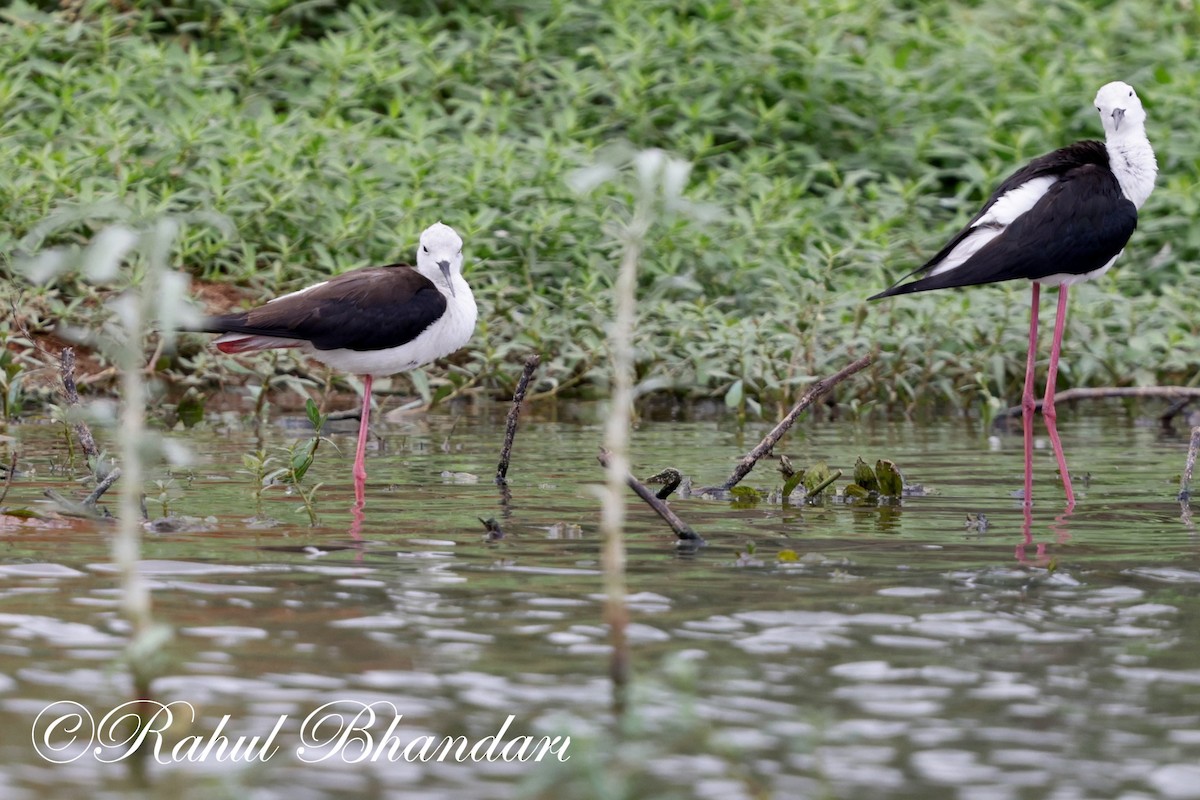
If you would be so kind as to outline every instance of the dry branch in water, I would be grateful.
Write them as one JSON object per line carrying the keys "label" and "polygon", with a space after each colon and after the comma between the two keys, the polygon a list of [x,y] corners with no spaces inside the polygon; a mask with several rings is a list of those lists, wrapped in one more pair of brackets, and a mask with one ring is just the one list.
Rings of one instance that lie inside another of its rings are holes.
{"label": "dry branch in water", "polygon": [[121,477],[121,469],[114,467],[97,485],[95,488],[83,501],[85,505],[94,506],[97,504],[101,496]]}
{"label": "dry branch in water", "polygon": [[865,368],[873,362],[874,354],[868,354],[851,363],[836,373],[813,384],[789,412],[753,450],[741,459],[728,479],[717,488],[722,491],[728,491],[738,484],[753,468],[760,459],[770,453],[774,447],[803,411],[841,382]]}
{"label": "dry branch in water", "polygon": [[[704,539],[685,522],[675,514],[673,510],[648,487],[631,474],[626,474],[625,481],[630,488],[658,514],[671,528],[679,539],[693,544],[700,545],[705,544]],[[599,463],[607,469],[609,465],[609,452],[602,448],[598,458]]]}
{"label": "dry branch in water", "polygon": [[[1118,387],[1074,388],[1056,393],[1054,397],[1055,403],[1082,400],[1122,397],[1145,398],[1157,398],[1171,400],[1200,399],[1200,387],[1166,386],[1149,386],[1145,387]],[[1015,417],[1022,415],[1022,406],[1018,405],[1007,409],[1002,417]],[[1035,403],[1035,410],[1041,410],[1043,400],[1039,399]]]}
{"label": "dry branch in water", "polygon": [[11,455],[11,461],[8,467],[6,475],[3,489],[0,493],[0,503],[2,503],[6,497],[10,488],[16,472],[18,459],[18,452],[14,449]]}
{"label": "dry branch in water", "polygon": [[[80,402],[74,375],[76,359],[74,349],[66,346],[62,351],[60,357],[60,374],[63,387],[63,393],[67,406],[78,409]],[[90,428],[84,421],[80,419],[71,425],[83,451],[88,458],[94,458],[98,456],[99,452]]]}
{"label": "dry branch in water", "polygon": [[511,407],[508,413],[505,438],[494,482],[499,485],[505,484],[521,406],[533,374],[540,362],[540,355],[532,354],[526,359],[523,371],[515,390]]}
{"label": "dry branch in water", "polygon": [[1190,502],[1190,496],[1191,484],[1198,453],[1200,449],[1200,426],[1192,428],[1190,443],[1183,474],[1181,478],[1181,485],[1178,499],[1187,506]]}

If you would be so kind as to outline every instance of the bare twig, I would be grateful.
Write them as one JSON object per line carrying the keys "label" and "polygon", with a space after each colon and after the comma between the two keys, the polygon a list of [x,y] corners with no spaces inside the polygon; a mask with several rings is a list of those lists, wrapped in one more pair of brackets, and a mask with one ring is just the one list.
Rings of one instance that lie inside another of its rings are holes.
{"label": "bare twig", "polygon": [[120,468],[113,468],[97,485],[93,491],[83,500],[84,505],[95,506],[98,502],[101,496],[120,478],[121,474]]}
{"label": "bare twig", "polygon": [[656,493],[656,497],[660,500],[665,500],[683,483],[683,476],[681,472],[674,468],[668,467],[655,475],[646,479],[645,483],[654,484],[663,484],[663,487]]}
{"label": "bare twig", "polygon": [[1192,429],[1189,448],[1185,463],[1185,468],[1181,480],[1181,485],[1178,499],[1186,506],[1190,504],[1190,493],[1192,480],[1198,453],[1200,449],[1200,425]]}
{"label": "bare twig", "polygon": [[812,492],[808,494],[808,497],[813,498],[817,497],[822,492],[843,476],[843,471],[839,469],[834,471],[826,480],[814,488]]}
{"label": "bare twig", "polygon": [[18,457],[18,453],[14,448],[11,458],[4,484],[3,491],[0,491],[0,503],[2,503],[6,497],[10,488],[16,472]]}
{"label": "bare twig", "polygon": [[[1157,398],[1171,400],[1194,399],[1200,398],[1200,387],[1168,386],[1145,386],[1143,387],[1118,387],[1074,388],[1056,393],[1054,397],[1055,403],[1083,400],[1122,397],[1145,398]],[[1022,406],[1018,405],[1007,409],[1001,417],[1015,417],[1022,415]],[[1040,410],[1043,401],[1038,399],[1035,403],[1035,410]]]}
{"label": "bare twig", "polygon": [[[65,400],[68,406],[76,408],[80,407],[80,400],[77,389],[74,375],[75,367],[75,353],[73,347],[67,347],[62,350],[60,357],[60,372]],[[94,458],[98,456],[99,452],[90,428],[83,420],[79,419],[72,424],[72,428],[87,458]]]}
{"label": "bare twig", "polygon": [[[632,475],[626,473],[625,480],[626,484],[660,516],[671,528],[679,539],[698,545],[704,544],[704,539],[685,522],[677,516],[671,508],[644,484]],[[608,469],[610,463],[608,451],[602,449],[597,459],[601,465]]]}
{"label": "bare twig", "polygon": [[1160,415],[1159,420],[1163,428],[1169,428],[1175,417],[1186,409],[1193,402],[1195,398],[1184,397],[1174,402]]}
{"label": "bare twig", "polygon": [[858,359],[831,376],[822,379],[813,384],[790,411],[754,449],[740,460],[730,477],[717,488],[722,491],[728,491],[738,484],[753,468],[758,460],[771,452],[773,448],[792,425],[800,414],[839,383],[870,365],[875,357],[872,353]]}
{"label": "bare twig", "polygon": [[521,405],[524,399],[528,386],[533,374],[540,362],[540,355],[532,354],[526,359],[523,371],[515,390],[511,407],[508,413],[505,437],[495,477],[495,483],[500,486],[505,483],[510,461],[512,447],[516,432]]}
{"label": "bare twig", "polygon": [[56,512],[66,516],[93,519],[111,519],[110,515],[96,505],[70,499],[53,489],[45,489],[42,494],[53,502]]}

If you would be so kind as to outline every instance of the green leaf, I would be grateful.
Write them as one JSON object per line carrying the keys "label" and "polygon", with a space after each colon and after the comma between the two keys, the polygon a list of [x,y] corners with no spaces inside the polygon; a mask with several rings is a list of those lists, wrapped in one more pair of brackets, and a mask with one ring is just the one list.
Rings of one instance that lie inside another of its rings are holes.
{"label": "green leaf", "polygon": [[829,479],[831,472],[828,466],[823,462],[818,462],[803,472],[803,477],[802,482],[807,492],[811,494]]}
{"label": "green leaf", "polygon": [[291,478],[294,483],[299,483],[313,463],[317,446],[319,442],[319,437],[313,437],[306,442],[304,446],[291,453]]}
{"label": "green leaf", "polygon": [[25,508],[0,508],[0,515],[9,516],[22,519],[40,519],[45,517],[32,509]]}
{"label": "green leaf", "polygon": [[783,498],[788,498],[804,479],[806,473],[804,471],[795,472],[786,479],[783,488]]}
{"label": "green leaf", "polygon": [[305,409],[307,418],[314,428],[319,432],[323,426],[324,418],[321,414],[317,403],[311,397],[306,400]]}
{"label": "green leaf", "polygon": [[759,504],[763,498],[763,494],[757,490],[750,487],[737,486],[730,490],[732,498],[731,505],[735,508],[750,508]]}
{"label": "green leaf", "polygon": [[422,400],[426,405],[431,404],[432,400],[432,395],[428,376],[422,369],[416,369],[409,372],[408,375],[415,389]]}
{"label": "green leaf", "polygon": [[889,497],[898,497],[902,495],[904,482],[901,473],[893,461],[881,459],[877,461],[875,472],[878,478],[878,485],[881,495]]}
{"label": "green leaf", "polygon": [[451,394],[452,394],[455,388],[454,386],[448,383],[444,383],[435,390],[429,404],[432,406],[436,405]]}
{"label": "green leaf", "polygon": [[724,401],[727,408],[735,409],[740,407],[744,394],[744,382],[740,379],[733,383],[733,384],[725,394]]}
{"label": "green leaf", "polygon": [[856,461],[853,482],[868,492],[879,492],[879,485],[874,470],[860,456]]}
{"label": "green leaf", "polygon": [[177,405],[176,410],[179,419],[183,424],[185,428],[191,428],[203,420],[205,405],[204,397],[193,388],[189,388]]}

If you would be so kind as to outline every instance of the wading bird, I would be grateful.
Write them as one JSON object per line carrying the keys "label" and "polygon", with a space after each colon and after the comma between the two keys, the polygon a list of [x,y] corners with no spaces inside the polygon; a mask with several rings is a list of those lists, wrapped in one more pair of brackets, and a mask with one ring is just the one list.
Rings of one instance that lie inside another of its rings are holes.
{"label": "wading bird", "polygon": [[414,369],[456,351],[469,341],[477,321],[477,308],[472,291],[462,275],[463,241],[451,227],[438,222],[421,233],[415,268],[400,264],[352,270],[247,311],[206,318],[197,330],[223,334],[213,342],[222,353],[239,353],[278,348],[297,348],[335,369],[363,376],[363,402],[353,474],[357,504],[365,501],[365,458],[373,378]]}
{"label": "wading bird", "polygon": [[1070,285],[1100,276],[1113,265],[1136,228],[1138,211],[1153,189],[1157,172],[1156,159],[1145,132],[1146,113],[1133,87],[1118,81],[1103,85],[1093,101],[1105,131],[1105,142],[1081,141],[1035,159],[1008,177],[973,218],[930,261],[908,276],[921,275],[920,279],[895,286],[868,299],[930,290],[1022,279],[1033,281],[1029,344],[1023,399],[1025,462],[1025,505],[1032,504],[1032,433],[1039,296],[1041,285],[1059,287],[1057,313],[1042,411],[1063,482],[1069,509],[1075,504],[1073,490],[1056,425],[1054,394]]}

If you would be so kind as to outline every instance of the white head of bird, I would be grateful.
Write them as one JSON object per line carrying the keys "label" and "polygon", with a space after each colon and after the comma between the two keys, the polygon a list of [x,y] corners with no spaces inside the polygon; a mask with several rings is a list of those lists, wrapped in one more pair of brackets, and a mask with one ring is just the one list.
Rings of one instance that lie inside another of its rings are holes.
{"label": "white head of bird", "polygon": [[1106,137],[1112,139],[1144,136],[1144,124],[1146,120],[1146,113],[1140,100],[1132,86],[1120,81],[1115,81],[1102,86],[1094,99],[1094,105],[1100,114]]}
{"label": "white head of bird", "polygon": [[416,269],[436,285],[443,284],[448,287],[452,295],[456,294],[454,287],[454,277],[461,277],[463,262],[463,240],[452,228],[438,221],[429,227],[421,234],[416,259]]}

